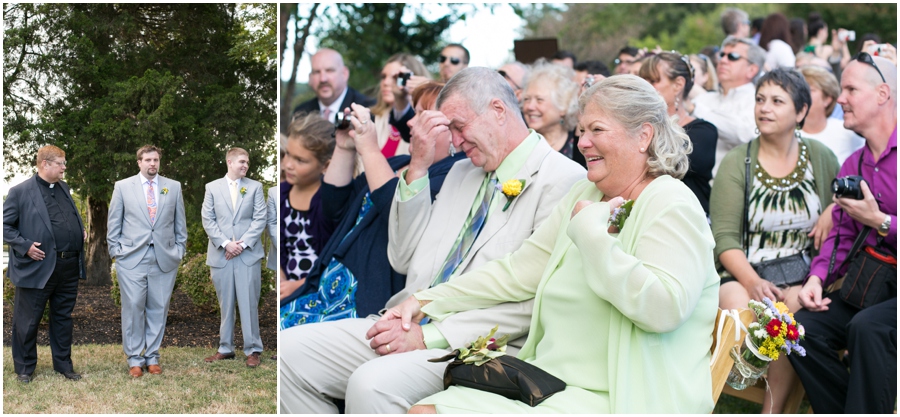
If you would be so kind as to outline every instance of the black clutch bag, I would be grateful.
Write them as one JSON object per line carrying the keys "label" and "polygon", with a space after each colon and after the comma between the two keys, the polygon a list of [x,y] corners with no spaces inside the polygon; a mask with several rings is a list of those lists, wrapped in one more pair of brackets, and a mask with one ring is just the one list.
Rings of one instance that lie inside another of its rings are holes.
{"label": "black clutch bag", "polygon": [[557,392],[563,391],[566,387],[565,382],[541,369],[510,355],[506,355],[494,358],[478,366],[464,362],[458,358],[458,349],[445,356],[428,360],[432,362],[442,362],[454,359],[446,368],[443,379],[445,389],[452,384],[497,394],[510,399],[522,401],[532,407],[536,406]]}

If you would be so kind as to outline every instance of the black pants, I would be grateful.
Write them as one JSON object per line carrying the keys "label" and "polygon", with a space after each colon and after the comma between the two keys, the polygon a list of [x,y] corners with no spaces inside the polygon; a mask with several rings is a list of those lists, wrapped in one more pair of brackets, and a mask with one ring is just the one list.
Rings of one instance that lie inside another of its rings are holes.
{"label": "black pants", "polygon": [[[788,356],[806,391],[812,408],[816,414],[847,413],[893,413],[897,391],[897,359],[896,352],[897,330],[897,298],[891,299],[865,309],[859,310],[842,302],[838,291],[826,295],[832,300],[827,311],[822,312],[798,311],[794,318],[805,327],[805,339],[799,343],[807,350],[805,358],[795,354]],[[838,350],[849,349],[850,370],[838,359]]]}
{"label": "black pants", "polygon": [[12,351],[15,373],[20,374],[33,374],[37,363],[37,336],[39,324],[48,301],[50,306],[49,313],[50,322],[49,329],[49,341],[52,353],[53,369],[58,372],[72,372],[71,350],[73,329],[73,322],[71,317],[76,301],[79,276],[79,257],[58,259],[54,270],[49,280],[43,289],[37,289],[17,287],[15,294],[12,336]]}

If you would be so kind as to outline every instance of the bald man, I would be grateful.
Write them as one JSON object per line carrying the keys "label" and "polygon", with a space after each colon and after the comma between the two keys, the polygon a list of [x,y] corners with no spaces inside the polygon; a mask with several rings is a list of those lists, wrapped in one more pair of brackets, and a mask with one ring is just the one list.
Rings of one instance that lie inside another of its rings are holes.
{"label": "bald man", "polygon": [[375,105],[375,100],[366,96],[347,85],[349,77],[349,70],[344,64],[341,54],[332,49],[322,48],[311,57],[311,71],[309,75],[309,85],[316,92],[316,97],[300,104],[294,109],[294,113],[300,112],[307,113],[316,112],[327,120],[334,122],[337,113],[354,103],[369,107]]}

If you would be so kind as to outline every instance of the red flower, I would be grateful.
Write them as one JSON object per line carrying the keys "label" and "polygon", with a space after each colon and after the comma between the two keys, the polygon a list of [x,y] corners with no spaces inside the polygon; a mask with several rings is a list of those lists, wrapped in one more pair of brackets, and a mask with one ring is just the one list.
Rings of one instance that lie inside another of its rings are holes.
{"label": "red flower", "polygon": [[773,318],[766,327],[768,333],[772,338],[780,336],[780,329],[782,324],[780,320]]}
{"label": "red flower", "polygon": [[792,341],[797,341],[799,337],[799,333],[798,330],[795,325],[791,324],[789,324],[787,328],[787,338]]}

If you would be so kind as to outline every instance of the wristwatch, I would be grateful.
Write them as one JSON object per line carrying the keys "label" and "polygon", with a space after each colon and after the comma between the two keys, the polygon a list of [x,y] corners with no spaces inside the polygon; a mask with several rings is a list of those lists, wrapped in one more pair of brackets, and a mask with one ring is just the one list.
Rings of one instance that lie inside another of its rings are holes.
{"label": "wristwatch", "polygon": [[880,225],[878,229],[878,233],[882,236],[887,236],[888,233],[890,229],[891,223],[891,216],[889,215],[885,215],[885,218],[881,225]]}

